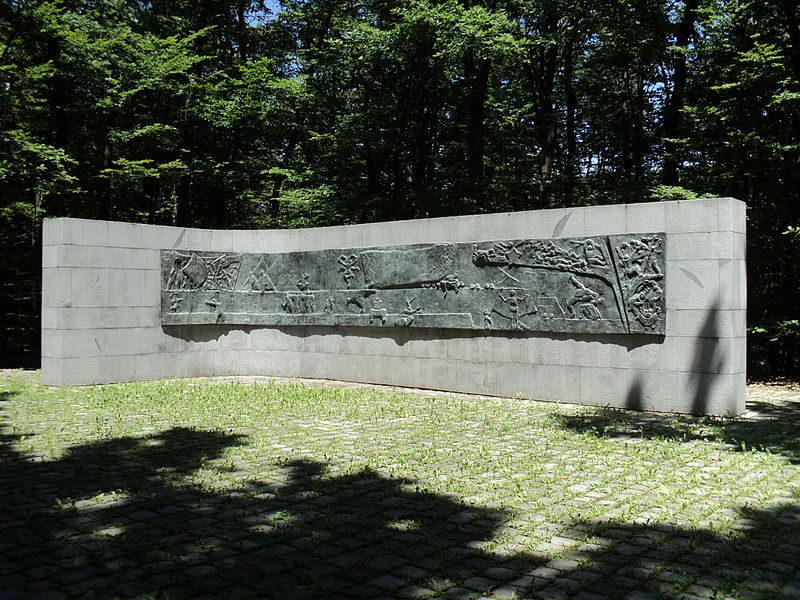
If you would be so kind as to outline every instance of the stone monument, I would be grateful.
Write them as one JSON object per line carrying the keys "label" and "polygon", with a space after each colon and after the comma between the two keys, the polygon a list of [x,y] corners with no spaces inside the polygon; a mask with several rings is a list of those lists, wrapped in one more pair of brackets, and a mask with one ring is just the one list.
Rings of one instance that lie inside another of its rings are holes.
{"label": "stone monument", "polygon": [[713,199],[545,210],[295,230],[243,231],[204,230],[75,219],[46,220],[43,241],[42,381],[53,386],[175,377],[250,375],[322,378],[641,409],[731,415],[744,411],[745,363],[745,206],[738,199]]}

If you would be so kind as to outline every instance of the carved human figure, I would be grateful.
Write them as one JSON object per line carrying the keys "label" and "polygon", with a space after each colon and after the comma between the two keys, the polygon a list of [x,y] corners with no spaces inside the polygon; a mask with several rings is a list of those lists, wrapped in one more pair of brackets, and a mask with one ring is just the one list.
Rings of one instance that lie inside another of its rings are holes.
{"label": "carved human figure", "polygon": [[269,270],[263,256],[245,281],[244,285],[246,286],[250,284],[252,290],[263,292],[275,290],[275,286],[268,272]]}
{"label": "carved human figure", "polygon": [[183,302],[185,298],[180,294],[174,292],[169,295],[171,304],[170,307],[170,312],[177,312],[179,305]]}
{"label": "carved human figure", "polygon": [[567,307],[568,312],[575,318],[580,318],[592,320],[596,320],[601,319],[601,314],[598,307],[603,301],[602,295],[588,287],[581,282],[574,276],[570,276],[570,280],[576,289],[569,301]]}
{"label": "carved human figure", "polygon": [[310,288],[309,279],[310,275],[307,273],[303,273],[295,282],[296,287],[301,291],[306,291]]}
{"label": "carved human figure", "polygon": [[639,240],[633,239],[618,245],[615,250],[621,261],[625,275],[629,278],[637,277],[651,279],[662,278],[662,273],[657,262],[657,257],[662,251],[662,243],[660,238],[653,238],[645,237]]}
{"label": "carved human figure", "polygon": [[333,296],[328,296],[325,307],[324,306],[323,312],[326,314],[331,314],[333,313],[335,308]]}
{"label": "carved human figure", "polygon": [[508,305],[510,316],[510,328],[516,330],[523,330],[527,328],[520,322],[520,305],[529,297],[526,295],[518,297],[513,289],[509,291],[509,296],[505,297],[502,292],[499,294],[499,298]]}
{"label": "carved human figure", "polygon": [[372,324],[374,320],[379,320],[381,324],[385,324],[388,312],[383,306],[382,300],[379,298],[373,299],[373,301],[369,319],[370,324]]}
{"label": "carved human figure", "polygon": [[286,294],[281,304],[281,308],[287,313],[295,313],[295,298],[290,294]]}
{"label": "carved human figure", "polygon": [[366,312],[365,308],[366,298],[371,295],[376,293],[375,290],[365,289],[360,290],[346,300],[345,306],[347,307],[351,305],[356,306],[360,314],[364,314]]}
{"label": "carved human figure", "polygon": [[593,267],[606,268],[608,265],[607,261],[599,245],[592,238],[588,238],[574,243],[580,246],[584,257],[581,260],[582,268],[588,267]]}
{"label": "carved human figure", "polygon": [[219,292],[215,292],[215,294],[209,299],[205,301],[205,304],[209,306],[209,311],[213,312],[217,311],[217,309],[221,303],[219,297]]}
{"label": "carved human figure", "polygon": [[403,326],[411,326],[415,319],[413,315],[424,312],[421,306],[413,307],[413,303],[416,299],[416,297],[410,300],[405,298],[406,306],[403,310],[403,315],[398,321],[398,325]]}
{"label": "carved human figure", "polygon": [[456,293],[461,289],[465,287],[465,283],[461,282],[458,278],[458,273],[454,271],[454,273],[447,275],[435,284],[444,293],[444,297],[446,297],[448,292],[452,291]]}
{"label": "carved human figure", "polygon": [[628,303],[629,309],[637,320],[645,327],[654,329],[658,318],[661,313],[661,303],[663,299],[663,291],[657,282],[652,280],[643,280],[636,288],[628,299]]}

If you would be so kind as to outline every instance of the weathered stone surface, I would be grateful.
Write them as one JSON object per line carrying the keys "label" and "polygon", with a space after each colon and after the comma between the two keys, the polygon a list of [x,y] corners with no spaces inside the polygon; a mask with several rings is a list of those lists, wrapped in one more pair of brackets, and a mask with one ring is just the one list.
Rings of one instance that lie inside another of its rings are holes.
{"label": "weathered stone surface", "polygon": [[665,235],[660,233],[535,240],[524,239],[471,243],[447,243],[275,253],[241,253],[202,251],[162,250],[161,322],[165,325],[240,324],[245,325],[303,325],[420,327],[490,330],[665,334]]}

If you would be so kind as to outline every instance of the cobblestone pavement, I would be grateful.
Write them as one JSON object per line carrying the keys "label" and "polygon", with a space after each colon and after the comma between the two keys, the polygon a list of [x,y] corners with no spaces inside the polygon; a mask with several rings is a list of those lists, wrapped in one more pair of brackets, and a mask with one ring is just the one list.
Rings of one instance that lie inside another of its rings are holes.
{"label": "cobblestone pavement", "polygon": [[502,399],[423,393],[405,396],[375,388],[321,388],[290,384],[174,382],[55,389],[38,386],[35,373],[2,372],[0,380],[0,598],[161,598],[346,598],[551,599],[602,600],[800,598],[800,393],[786,388],[750,386],[747,416],[736,421],[659,415]]}

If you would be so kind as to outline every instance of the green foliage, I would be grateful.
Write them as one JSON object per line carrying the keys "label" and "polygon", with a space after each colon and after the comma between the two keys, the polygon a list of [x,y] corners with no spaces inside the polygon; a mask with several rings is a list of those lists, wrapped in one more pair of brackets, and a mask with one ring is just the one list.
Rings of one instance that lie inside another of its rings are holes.
{"label": "green foliage", "polygon": [[[601,4],[562,0],[283,0],[276,14],[262,1],[168,0],[152,4],[117,0],[77,4],[51,0],[25,0],[0,9],[0,208],[28,202],[34,208],[25,232],[33,231],[42,213],[206,227],[295,227],[564,206],[671,200],[704,196],[733,196],[747,201],[750,249],[749,317],[756,344],[753,366],[783,372],[800,369],[795,334],[778,326],[796,320],[800,170],[800,16],[793,2],[618,0]],[[36,241],[27,247],[29,269],[38,270]],[[13,218],[6,227],[23,227]]]}
{"label": "green foliage", "polygon": [[678,186],[656,185],[649,190],[649,198],[654,201],[672,201],[686,199],[693,199],[705,197],[709,196],[706,194],[699,194],[691,190]]}

